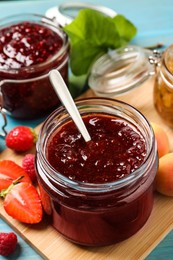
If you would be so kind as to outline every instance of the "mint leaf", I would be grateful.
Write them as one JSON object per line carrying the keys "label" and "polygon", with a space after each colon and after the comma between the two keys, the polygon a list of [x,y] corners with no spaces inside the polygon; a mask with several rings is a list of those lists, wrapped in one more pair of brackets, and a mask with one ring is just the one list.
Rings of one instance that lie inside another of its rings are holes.
{"label": "mint leaf", "polygon": [[79,41],[72,45],[72,48],[70,60],[70,64],[73,74],[78,76],[86,74],[90,67],[97,57],[98,57],[102,54],[106,53],[107,49],[107,48],[100,47],[95,45],[93,47],[92,45],[89,41],[81,40],[83,41]]}
{"label": "mint leaf", "polygon": [[128,20],[122,15],[118,15],[114,17],[113,20],[115,24],[117,30],[121,39],[121,45],[127,44],[135,35],[137,32],[137,30],[135,26]]}
{"label": "mint leaf", "polygon": [[116,39],[119,40],[119,35],[113,21],[112,22],[112,18],[105,16],[96,10],[84,9],[79,12],[77,17],[73,20],[71,24],[64,26],[64,30],[68,35],[70,39],[72,44],[76,43],[78,41],[86,40],[93,44],[94,45],[111,45],[112,47],[117,46],[117,44],[114,40]]}
{"label": "mint leaf", "polygon": [[[135,33],[135,27],[127,20],[122,16],[117,16],[113,18],[108,17],[95,10],[88,9],[84,9],[79,12],[77,17],[68,25],[63,28],[69,37],[71,46],[70,61],[71,69],[74,75],[80,75],[87,74],[92,64],[96,58],[105,53],[110,49],[115,49],[125,44],[132,38]],[[119,28],[120,25],[123,28]]]}

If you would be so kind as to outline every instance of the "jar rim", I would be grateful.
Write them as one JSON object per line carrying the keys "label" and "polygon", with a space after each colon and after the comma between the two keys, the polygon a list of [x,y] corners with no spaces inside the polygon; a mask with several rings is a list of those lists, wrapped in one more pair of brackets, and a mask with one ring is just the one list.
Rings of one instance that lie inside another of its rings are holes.
{"label": "jar rim", "polygon": [[[4,84],[8,82],[9,83],[21,83],[19,84],[31,82],[44,79],[48,78],[49,74],[49,72],[48,72],[44,74],[42,74],[39,76],[32,77],[21,79],[9,79],[7,78],[0,81],[0,87]],[[68,61],[68,57],[57,67],[55,67],[55,69],[60,70],[63,68]],[[1,69],[0,71],[1,73]]]}
{"label": "jar rim", "polygon": [[132,45],[128,45],[114,50],[109,50],[108,52],[97,59],[92,66],[89,78],[88,83],[91,89],[99,96],[105,96],[109,97],[116,96],[123,94],[139,86],[149,78],[149,76],[154,75],[155,71],[155,67],[151,64],[150,64],[148,59],[152,52],[139,46]]}
{"label": "jar rim", "polygon": [[53,181],[56,181],[56,178],[63,185],[68,184],[68,187],[75,189],[79,191],[92,192],[104,192],[110,190],[114,190],[116,186],[116,188],[120,188],[127,184],[131,183],[139,178],[143,175],[146,170],[147,166],[146,165],[150,156],[151,156],[153,150],[156,150],[156,148],[153,129],[146,118],[142,113],[132,106],[122,101],[117,100],[108,98],[100,98],[96,97],[92,98],[81,99],[75,102],[78,108],[85,106],[84,102],[90,103],[88,102],[96,101],[104,106],[105,101],[109,103],[108,108],[114,104],[114,109],[118,103],[120,111],[122,111],[122,105],[125,109],[130,108],[135,115],[137,115],[147,127],[150,132],[150,140],[149,149],[144,161],[140,167],[133,172],[121,179],[112,182],[102,183],[84,183],[79,181],[75,181],[71,180],[67,177],[56,171],[49,163],[46,158],[43,151],[40,147],[39,143],[41,142],[43,132],[45,131],[48,124],[53,121],[54,117],[60,113],[67,113],[65,107],[61,106],[50,114],[44,122],[40,131],[38,141],[36,147],[37,154],[41,159],[47,167],[51,168],[51,172],[54,172],[51,175],[47,173],[47,177]]}
{"label": "jar rim", "polygon": [[[0,29],[2,29],[11,25],[16,24],[22,22],[29,22],[40,23],[44,25],[42,26],[48,26],[58,34],[63,41],[63,43],[60,49],[53,56],[49,58],[45,61],[41,63],[33,65],[26,67],[17,68],[13,69],[12,68],[5,70],[7,69],[1,69],[0,67],[0,72],[7,73],[15,74],[20,71],[21,73],[24,72],[31,73],[35,70],[38,69],[42,70],[47,66],[53,62],[58,58],[65,53],[65,51],[69,48],[69,44],[68,37],[61,27],[60,27],[51,19],[45,16],[39,14],[29,13],[26,13],[22,14],[17,14],[5,17],[6,18],[0,19]],[[26,19],[29,18],[31,19]]]}

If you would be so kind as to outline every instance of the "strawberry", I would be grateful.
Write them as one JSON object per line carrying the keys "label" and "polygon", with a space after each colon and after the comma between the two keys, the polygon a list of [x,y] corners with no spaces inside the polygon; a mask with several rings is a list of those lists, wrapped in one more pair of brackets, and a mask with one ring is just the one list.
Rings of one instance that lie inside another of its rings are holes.
{"label": "strawberry", "polygon": [[43,212],[40,198],[38,193],[36,189],[31,183],[25,182],[21,182],[19,183],[20,178],[19,178],[11,184],[8,188],[9,189],[3,190],[1,191],[0,196],[5,198],[3,204],[4,208],[8,215],[21,222],[27,223],[30,224],[39,223],[42,219]]}
{"label": "strawberry", "polygon": [[6,146],[11,149],[17,152],[25,152],[32,148],[36,142],[38,137],[36,133],[32,128],[25,126],[16,126],[18,127],[14,127],[6,136]]}
{"label": "strawberry", "polygon": [[14,162],[10,160],[4,160],[0,161],[0,191],[9,187],[10,184],[20,176],[25,176],[19,181],[27,182],[31,182],[31,181],[28,175],[21,166],[18,165]]}
{"label": "strawberry", "polygon": [[15,251],[17,244],[17,237],[15,233],[14,232],[6,233],[0,232],[0,255],[4,256],[8,256],[9,255]]}
{"label": "strawberry", "polygon": [[35,163],[35,155],[33,154],[26,154],[23,159],[22,162],[22,166],[25,171],[29,176],[32,182],[35,182],[37,178],[36,174]]}

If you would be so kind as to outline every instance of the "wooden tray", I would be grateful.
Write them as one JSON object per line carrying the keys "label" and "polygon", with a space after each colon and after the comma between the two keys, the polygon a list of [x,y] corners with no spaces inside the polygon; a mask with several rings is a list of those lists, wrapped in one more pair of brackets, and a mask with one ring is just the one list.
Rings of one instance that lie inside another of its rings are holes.
{"label": "wooden tray", "polygon": [[[55,230],[45,218],[39,225],[27,225],[17,222],[6,214],[2,205],[2,201],[0,201],[0,216],[34,248],[35,248],[40,255],[46,259],[61,259],[65,260],[72,259],[101,259],[114,259],[123,260],[144,259],[172,228],[173,226],[173,206],[172,208],[173,199],[155,193],[155,199],[153,211],[149,219],[143,228],[136,234],[127,240],[115,245],[99,248],[87,248],[75,245],[72,243],[66,240],[58,233]],[[171,145],[171,152],[173,149],[173,133],[171,129],[165,125],[156,112],[153,105],[153,79],[151,79],[142,86],[123,96],[118,98],[134,106],[138,109],[151,121],[158,123],[163,126],[168,133]],[[16,154],[7,148],[0,156],[0,159],[10,159],[15,161],[20,164],[22,156]],[[87,97],[94,96],[93,92],[90,90],[82,96]],[[39,125],[35,130],[39,131],[40,127]]]}

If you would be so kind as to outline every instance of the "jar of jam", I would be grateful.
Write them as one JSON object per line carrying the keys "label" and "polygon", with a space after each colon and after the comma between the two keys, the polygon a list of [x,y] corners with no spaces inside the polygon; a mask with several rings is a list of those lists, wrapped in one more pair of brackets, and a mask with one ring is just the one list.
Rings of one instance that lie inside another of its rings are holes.
{"label": "jar of jam", "polygon": [[172,45],[166,49],[163,53],[160,60],[157,61],[156,73],[156,78],[154,86],[154,102],[156,109],[157,110],[159,114],[169,126],[173,127],[173,45]]}
{"label": "jar of jam", "polygon": [[91,141],[85,142],[63,106],[54,111],[45,121],[41,129],[36,149],[36,165],[38,176],[38,181],[41,188],[43,203],[46,212],[50,214],[54,228],[62,234],[67,239],[75,243],[87,246],[100,246],[109,245],[124,240],[136,233],[146,222],[149,217],[153,207],[154,191],[154,180],[158,165],[158,160],[156,142],[151,126],[143,115],[131,106],[125,103],[111,99],[99,98],[90,98],[75,102],[91,137]]}
{"label": "jar of jam", "polygon": [[61,28],[51,20],[43,16],[31,14],[25,15],[27,14],[8,17],[0,21],[0,85],[3,98],[3,108],[7,113],[13,117],[22,119],[35,118],[45,115],[52,111],[59,105],[59,101],[50,83],[48,74],[51,69],[58,69],[67,84],[68,78],[68,69],[69,47],[68,38]]}

